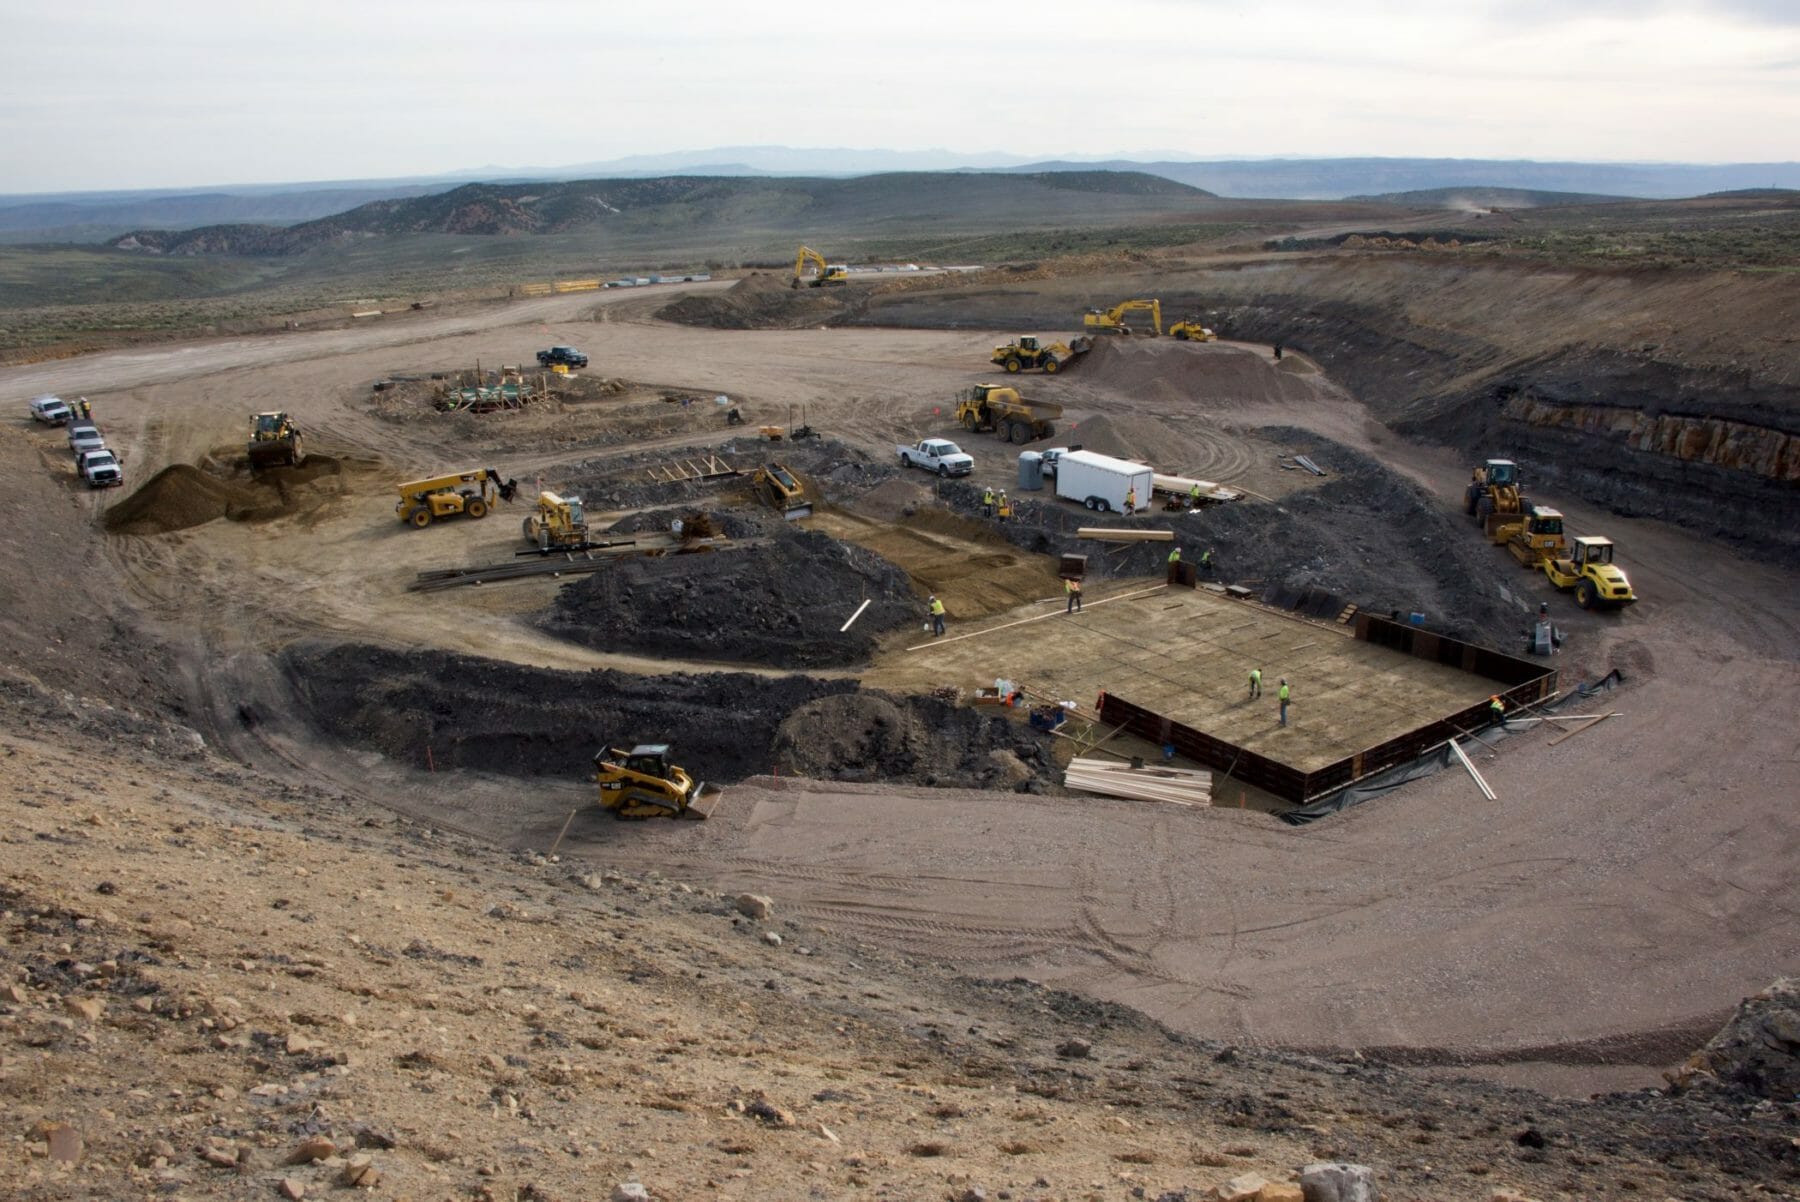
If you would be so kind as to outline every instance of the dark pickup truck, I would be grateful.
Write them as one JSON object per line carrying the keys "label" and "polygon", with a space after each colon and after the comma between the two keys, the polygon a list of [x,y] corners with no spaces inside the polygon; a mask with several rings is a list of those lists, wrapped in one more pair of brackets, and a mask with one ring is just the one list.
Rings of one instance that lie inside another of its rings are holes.
{"label": "dark pickup truck", "polygon": [[548,367],[556,365],[564,365],[570,367],[584,368],[588,366],[589,360],[587,355],[569,346],[554,346],[546,350],[537,352],[537,360],[540,366]]}

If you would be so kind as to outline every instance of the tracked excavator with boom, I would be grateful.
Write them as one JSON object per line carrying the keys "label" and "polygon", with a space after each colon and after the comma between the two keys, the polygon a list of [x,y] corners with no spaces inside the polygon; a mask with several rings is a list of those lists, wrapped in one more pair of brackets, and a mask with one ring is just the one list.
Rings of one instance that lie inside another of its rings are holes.
{"label": "tracked excavator with boom", "polygon": [[711,815],[723,797],[723,790],[694,779],[684,768],[669,762],[669,744],[639,744],[629,749],[605,747],[594,757],[600,806],[621,821],[657,817],[704,819]]}
{"label": "tracked excavator with boom", "polygon": [[1123,301],[1107,310],[1089,309],[1084,316],[1083,322],[1085,331],[1090,334],[1127,336],[1135,332],[1125,321],[1126,314],[1134,312],[1148,312],[1151,316],[1150,336],[1160,336],[1162,332],[1160,301],[1156,299],[1144,299],[1134,298]]}
{"label": "tracked excavator with boom", "polygon": [[[840,264],[830,264],[821,254],[802,244],[798,250],[794,267],[794,276],[790,286],[796,289],[802,286],[816,287],[844,285],[848,283],[848,268]],[[809,266],[814,270],[810,277],[805,272]]]}

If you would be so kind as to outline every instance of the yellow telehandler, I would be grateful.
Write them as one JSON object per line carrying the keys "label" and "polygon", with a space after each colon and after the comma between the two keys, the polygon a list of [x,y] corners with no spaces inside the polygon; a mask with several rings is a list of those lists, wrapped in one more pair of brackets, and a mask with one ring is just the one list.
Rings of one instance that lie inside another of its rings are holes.
{"label": "yellow telehandler", "polygon": [[[823,256],[803,244],[798,250],[794,267],[794,276],[790,286],[796,289],[802,286],[816,287],[844,285],[848,283],[848,268],[840,264],[829,264]],[[810,277],[805,274],[809,266],[813,268],[813,273]]]}
{"label": "yellow telehandler", "polygon": [[1160,336],[1162,332],[1160,301],[1156,299],[1134,299],[1121,302],[1107,310],[1089,309],[1082,320],[1087,333],[1125,336],[1134,333],[1133,329],[1124,322],[1126,314],[1134,312],[1149,312],[1152,323],[1149,333],[1153,336]]}
{"label": "yellow telehandler", "polygon": [[685,769],[669,762],[669,744],[640,744],[629,749],[605,747],[594,757],[600,806],[621,821],[657,817],[704,819],[711,815],[723,797],[723,789],[693,779]]}
{"label": "yellow telehandler", "polygon": [[478,469],[405,483],[398,486],[399,498],[395,509],[399,518],[417,528],[425,528],[434,520],[459,515],[477,519],[487,516],[496,497],[511,502],[516,492],[516,480],[502,480],[495,468]]}
{"label": "yellow telehandler", "polygon": [[522,529],[525,540],[540,552],[584,549],[588,544],[588,528],[581,498],[577,496],[563,496],[550,491],[541,491],[534,512],[523,518]]}

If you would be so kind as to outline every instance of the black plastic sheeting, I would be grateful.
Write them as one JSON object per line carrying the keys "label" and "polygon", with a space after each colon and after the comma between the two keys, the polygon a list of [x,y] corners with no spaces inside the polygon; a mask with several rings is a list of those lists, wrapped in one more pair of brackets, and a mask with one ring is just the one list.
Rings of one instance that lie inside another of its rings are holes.
{"label": "black plastic sheeting", "polygon": [[[1278,817],[1289,825],[1300,826],[1309,824],[1395,790],[1406,784],[1449,767],[1462,767],[1446,743],[1411,761],[1368,776],[1334,793],[1303,806],[1279,813]],[[1618,687],[1625,678],[1615,669],[1593,684],[1580,683],[1570,692],[1551,702],[1532,707],[1535,712],[1553,712],[1577,699],[1591,698]],[[1479,732],[1483,740],[1492,741],[1519,732],[1500,725],[1486,728]]]}

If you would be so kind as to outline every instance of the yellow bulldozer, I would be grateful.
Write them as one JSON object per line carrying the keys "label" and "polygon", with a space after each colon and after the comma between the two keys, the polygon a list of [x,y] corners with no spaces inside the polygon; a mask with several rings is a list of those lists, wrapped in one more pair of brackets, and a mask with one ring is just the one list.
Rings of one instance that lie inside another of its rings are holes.
{"label": "yellow bulldozer", "polygon": [[[821,254],[802,244],[797,251],[793,279],[790,286],[796,289],[802,286],[816,287],[844,285],[848,283],[848,268],[840,264],[829,264]],[[806,274],[809,267],[813,270],[811,275]]]}
{"label": "yellow bulldozer", "polygon": [[1169,335],[1180,341],[1208,342],[1217,340],[1217,336],[1213,330],[1204,326],[1197,316],[1190,316],[1171,325],[1168,330]]}
{"label": "yellow bulldozer", "polygon": [[1520,522],[1530,508],[1530,502],[1522,496],[1517,465],[1512,460],[1490,459],[1481,467],[1473,469],[1471,482],[1465,490],[1465,512],[1473,516],[1491,538],[1497,525]]}
{"label": "yellow bulldozer", "polygon": [[1007,442],[1019,444],[1053,436],[1056,431],[1055,420],[1062,416],[1062,406],[1053,403],[1023,398],[1017,390],[1008,386],[980,384],[959,394],[956,420],[970,433],[992,432]]}
{"label": "yellow bulldozer", "polygon": [[516,480],[502,480],[496,469],[486,467],[398,485],[399,499],[395,509],[399,518],[417,528],[424,528],[436,520],[461,515],[476,519],[485,517],[497,498],[511,502],[516,492]]}
{"label": "yellow bulldozer", "polygon": [[1127,336],[1135,332],[1125,321],[1126,314],[1136,312],[1148,312],[1151,316],[1151,326],[1148,332],[1153,336],[1160,336],[1162,332],[1160,301],[1156,299],[1140,299],[1134,298],[1122,302],[1106,310],[1090,309],[1084,314],[1083,322],[1085,331],[1090,334]]}
{"label": "yellow bulldozer", "polygon": [[1047,374],[1055,374],[1067,366],[1077,357],[1088,352],[1092,346],[1091,338],[1077,336],[1067,343],[1057,342],[1045,343],[1035,336],[1022,336],[1015,341],[995,348],[990,361],[999,365],[1011,375],[1026,370],[1040,369]]}
{"label": "yellow bulldozer", "polygon": [[1505,547],[1524,567],[1539,567],[1546,559],[1567,558],[1567,543],[1564,533],[1564,517],[1558,510],[1533,505],[1527,515],[1515,516],[1512,520],[1496,522],[1487,532],[1492,541]]}
{"label": "yellow bulldozer", "polygon": [[298,427],[286,412],[273,411],[251,415],[247,453],[250,466],[254,469],[277,465],[298,466],[305,458],[302,435]]}
{"label": "yellow bulldozer", "polygon": [[669,762],[669,744],[639,744],[629,749],[604,747],[594,758],[600,806],[621,821],[657,817],[704,819],[710,816],[723,797],[723,790],[694,779],[684,768]]}
{"label": "yellow bulldozer", "polygon": [[1614,545],[1608,538],[1596,536],[1579,536],[1574,539],[1568,557],[1547,558],[1541,566],[1550,583],[1561,591],[1574,590],[1576,603],[1584,609],[1616,609],[1634,603],[1637,599],[1625,573],[1613,563]]}
{"label": "yellow bulldozer", "polygon": [[782,514],[786,520],[793,521],[810,516],[813,512],[813,506],[807,498],[804,483],[783,464],[771,463],[756,470],[752,477],[752,484],[759,497]]}
{"label": "yellow bulldozer", "polygon": [[535,510],[523,519],[522,528],[525,540],[540,552],[584,549],[588,544],[588,528],[581,498],[577,496],[563,496],[550,491],[541,491],[538,497]]}

